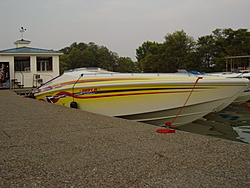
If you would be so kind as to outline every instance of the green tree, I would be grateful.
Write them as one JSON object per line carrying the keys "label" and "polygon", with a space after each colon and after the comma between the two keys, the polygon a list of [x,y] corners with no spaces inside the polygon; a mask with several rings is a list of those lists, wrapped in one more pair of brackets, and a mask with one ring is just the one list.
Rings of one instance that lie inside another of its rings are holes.
{"label": "green tree", "polygon": [[100,47],[99,48],[96,53],[96,58],[98,61],[98,66],[105,69],[113,71],[117,67],[118,55],[116,53],[109,51],[107,47],[102,46]]}
{"label": "green tree", "polygon": [[62,54],[64,55],[60,56],[59,61],[59,70],[61,75],[65,70],[69,70],[70,68],[70,64],[66,63],[69,62],[68,55],[66,54]]}
{"label": "green tree", "polygon": [[167,34],[165,37],[165,43],[147,42],[143,43],[136,51],[136,55],[140,69],[144,72],[176,72],[180,68],[186,68],[186,63],[190,61],[190,52],[194,52],[195,46],[195,42],[193,38],[189,36],[183,31],[177,31],[172,34]]}
{"label": "green tree", "polygon": [[92,51],[87,50],[89,49],[86,49],[82,50],[80,55],[81,59],[81,64],[79,64],[79,67],[90,67],[94,66],[95,58],[95,57]]}
{"label": "green tree", "polygon": [[[246,29],[242,29],[234,30],[230,28],[226,29],[217,29],[213,31],[213,36],[215,40],[216,52],[215,61],[216,67],[214,68],[218,71],[225,69],[225,62],[226,62],[225,58],[231,56],[238,56],[249,55],[250,53],[250,32]],[[236,61],[235,59],[235,64],[242,64],[242,61],[247,61],[243,59],[237,59]]]}
{"label": "green tree", "polygon": [[70,62],[70,67],[79,68],[81,63],[82,64],[83,64],[82,61],[81,54],[81,50],[77,49],[78,48],[73,48],[68,55],[68,59],[70,60],[69,64]]}
{"label": "green tree", "polygon": [[141,72],[146,72],[151,70],[147,68],[146,56],[152,53],[152,51],[150,51],[150,46],[152,50],[152,46],[159,44],[155,42],[151,42],[147,41],[142,44],[142,46],[139,46],[136,50],[137,65]]}
{"label": "green tree", "polygon": [[137,73],[135,72],[140,72],[140,71],[137,66],[136,63],[131,60],[131,58],[127,57],[120,57],[118,60],[118,64],[115,70],[114,71],[126,73],[126,72]]}
{"label": "green tree", "polygon": [[[194,70],[209,72],[210,71],[222,71],[225,67],[226,57],[248,55],[250,54],[250,32],[246,29],[242,29],[234,30],[230,28],[226,29],[215,29],[212,34],[199,37],[196,43],[192,37],[187,35],[183,30],[168,34],[164,37],[165,41],[162,43],[152,42],[148,41],[144,43],[136,49],[136,56],[137,62],[133,62],[130,58],[123,57],[119,57],[117,53],[110,51],[107,47],[94,44],[96,43],[91,42],[87,44],[82,42],[78,43],[74,42],[68,47],[61,49],[64,53],[60,58],[60,71],[62,72],[67,69],[72,69],[85,66],[100,67],[111,71],[128,72],[176,72],[177,69],[183,68],[189,71]],[[242,62],[247,60],[236,59],[234,63],[242,64]]]}
{"label": "green tree", "polygon": [[[181,31],[177,31],[172,34],[168,34],[165,36],[165,40],[164,45],[166,48],[165,54],[164,55],[166,60],[168,60],[168,63],[172,63],[172,67],[176,67],[176,69],[183,68],[188,68],[185,66],[189,53],[193,52],[195,48],[195,42],[193,38],[194,37],[188,36],[182,29]],[[174,70],[168,70],[172,72]]]}
{"label": "green tree", "polygon": [[199,64],[199,66],[203,68],[203,70],[209,71],[208,70],[212,67],[213,67],[215,62],[214,61],[216,53],[215,40],[213,36],[214,35],[207,35],[198,38],[196,50],[196,54],[198,58]]}
{"label": "green tree", "polygon": [[78,43],[74,42],[68,47],[61,49],[64,53],[65,54],[60,57],[60,73],[61,73],[66,70],[71,69],[82,67],[98,67],[106,69],[112,71],[116,70],[119,65],[118,62],[119,57],[117,53],[110,51],[107,47],[103,46],[96,45],[95,43],[91,42],[87,44],[82,42]]}

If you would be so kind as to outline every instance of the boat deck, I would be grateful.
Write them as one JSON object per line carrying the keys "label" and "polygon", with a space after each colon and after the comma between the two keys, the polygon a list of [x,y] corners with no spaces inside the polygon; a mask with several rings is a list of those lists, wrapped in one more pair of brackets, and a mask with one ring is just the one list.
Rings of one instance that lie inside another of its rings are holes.
{"label": "boat deck", "polygon": [[11,90],[0,90],[0,157],[0,187],[7,187],[250,187],[250,145],[209,137],[192,134],[179,131],[169,134],[156,133],[157,127],[149,125],[87,112],[18,96]]}

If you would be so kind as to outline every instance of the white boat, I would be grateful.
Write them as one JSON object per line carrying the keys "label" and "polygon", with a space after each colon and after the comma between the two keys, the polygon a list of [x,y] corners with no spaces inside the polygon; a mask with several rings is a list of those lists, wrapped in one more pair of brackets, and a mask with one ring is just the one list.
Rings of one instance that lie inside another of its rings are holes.
{"label": "white boat", "polygon": [[[246,78],[250,79],[250,73],[248,72],[242,72],[238,73],[232,72],[217,72],[215,73],[208,73],[208,75],[213,76],[221,76],[229,78]],[[239,96],[232,102],[234,103],[242,103],[246,102],[250,100],[250,84],[249,87]]]}
{"label": "white boat", "polygon": [[172,122],[174,126],[179,126],[193,121],[200,118],[222,106],[228,106],[248,85],[250,80],[244,79],[230,79],[222,77],[213,77],[211,76],[202,78],[195,75],[168,73],[121,73],[111,72],[98,68],[80,68],[65,73],[59,77],[55,78],[41,86],[34,94],[36,99],[45,101],[69,107],[74,107],[79,109],[104,115],[118,117],[140,122],[157,125],[163,125],[167,122]]}
{"label": "white boat", "polygon": [[[202,73],[195,71],[188,72],[184,69],[180,69],[179,71],[178,69],[178,73],[182,73],[189,74],[199,75],[204,77],[205,76],[211,76],[215,77],[215,76],[219,77],[234,78],[246,78],[250,80],[250,72],[247,71],[243,72],[235,73],[237,72],[222,72],[206,73],[202,72]],[[245,88],[247,89],[243,91],[232,103],[242,103],[246,102],[250,100],[250,85],[249,83],[249,87]]]}
{"label": "white boat", "polygon": [[245,142],[246,143],[250,144],[250,126],[235,126],[237,127],[232,127],[238,134],[240,136],[237,138]]}

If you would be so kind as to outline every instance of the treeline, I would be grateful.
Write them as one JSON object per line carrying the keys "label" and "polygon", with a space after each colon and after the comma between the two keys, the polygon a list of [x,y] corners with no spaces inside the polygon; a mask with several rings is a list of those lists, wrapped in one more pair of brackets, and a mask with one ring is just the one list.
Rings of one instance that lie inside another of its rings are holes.
{"label": "treeline", "polygon": [[107,47],[103,46],[96,45],[95,43],[91,42],[87,44],[82,42],[78,43],[74,43],[69,46],[59,50],[64,52],[64,55],[60,56],[60,73],[62,73],[66,70],[83,67],[98,67],[103,68],[107,70],[119,72],[139,72],[138,67],[137,68],[136,63],[131,60],[131,58],[127,57],[119,57],[117,53],[110,51]]}
{"label": "treeline", "polygon": [[[246,29],[242,29],[234,30],[230,28],[228,29],[217,29],[213,31],[211,35],[207,35],[200,37],[195,41],[193,37],[187,35],[183,30],[168,34],[164,37],[165,41],[162,43],[146,41],[136,49],[136,55],[137,61],[135,62],[128,57],[119,57],[117,53],[112,52],[103,46],[99,46],[93,43],[86,44],[84,43],[73,43],[68,47],[61,49],[65,53],[60,58],[60,66],[62,72],[67,69],[71,69],[81,67],[100,67],[111,71],[126,72],[175,72],[179,69],[185,69],[189,71],[193,70],[206,72],[217,71],[223,71],[225,68],[226,57],[237,56],[250,55],[250,32]],[[243,63],[247,61],[246,59],[237,59],[238,63]]]}

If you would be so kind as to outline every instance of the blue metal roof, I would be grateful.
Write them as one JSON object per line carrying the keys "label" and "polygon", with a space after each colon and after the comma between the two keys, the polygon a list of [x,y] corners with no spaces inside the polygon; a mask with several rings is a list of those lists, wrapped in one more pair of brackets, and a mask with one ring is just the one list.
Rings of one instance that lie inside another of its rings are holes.
{"label": "blue metal roof", "polygon": [[63,53],[62,51],[58,51],[50,50],[35,48],[27,47],[18,47],[20,48],[15,48],[3,50],[0,50],[0,53]]}

